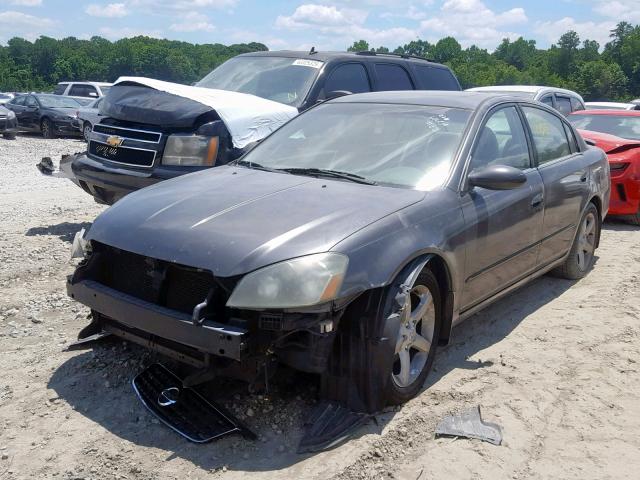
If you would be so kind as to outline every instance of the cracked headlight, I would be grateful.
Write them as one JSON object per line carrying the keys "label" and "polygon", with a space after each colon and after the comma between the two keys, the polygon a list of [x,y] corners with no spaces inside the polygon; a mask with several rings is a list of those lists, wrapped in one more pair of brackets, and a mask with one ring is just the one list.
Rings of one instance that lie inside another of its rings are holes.
{"label": "cracked headlight", "polygon": [[213,137],[185,134],[173,134],[168,137],[162,158],[162,164],[167,165],[190,166],[214,166],[218,150],[218,137]]}
{"label": "cracked headlight", "polygon": [[244,276],[235,288],[227,303],[227,307],[257,309],[305,307],[323,303],[335,299],[339,293],[348,265],[348,256],[336,253],[322,253],[297,258],[278,263],[255,271]]}

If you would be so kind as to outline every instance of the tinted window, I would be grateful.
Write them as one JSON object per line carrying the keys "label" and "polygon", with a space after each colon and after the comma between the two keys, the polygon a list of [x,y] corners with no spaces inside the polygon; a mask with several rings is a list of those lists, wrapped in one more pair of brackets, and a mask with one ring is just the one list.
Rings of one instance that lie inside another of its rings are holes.
{"label": "tinted window", "polygon": [[38,106],[38,104],[36,100],[33,96],[28,96],[25,101],[24,104],[26,106]]}
{"label": "tinted window", "polygon": [[515,107],[507,107],[499,110],[491,115],[482,129],[472,155],[472,169],[484,167],[491,165],[507,165],[522,169],[530,168],[530,158],[524,128]]}
{"label": "tinted window", "polygon": [[324,89],[325,95],[331,92],[342,90],[354,93],[361,93],[371,91],[369,80],[364,66],[359,63],[348,63],[339,66],[332,71],[325,83]]}
{"label": "tinted window", "polygon": [[572,111],[571,102],[569,98],[570,97],[560,96],[556,95],[556,106],[557,110],[561,112],[562,114],[567,115]]}
{"label": "tinted window", "polygon": [[15,97],[12,101],[8,102],[15,105],[24,105],[25,96],[18,96],[20,97]]}
{"label": "tinted window", "polygon": [[546,95],[548,96],[543,97],[540,101],[545,104],[553,108],[553,103],[552,96],[550,95]]}
{"label": "tinted window", "polygon": [[420,88],[430,90],[460,90],[460,87],[457,81],[451,72],[447,69],[421,65],[414,65],[414,69],[420,85]]}
{"label": "tinted window", "polygon": [[375,68],[377,79],[377,86],[378,90],[413,90],[413,85],[407,71],[403,67],[394,64],[376,63]]}
{"label": "tinted window", "polygon": [[64,93],[68,85],[66,84],[58,84],[55,89],[53,93],[59,95],[65,94]]}
{"label": "tinted window", "polygon": [[571,147],[571,151],[574,152],[578,152],[579,150],[578,146],[577,141],[570,127],[565,123],[563,123],[564,128]]}
{"label": "tinted window", "polygon": [[94,86],[88,85],[73,85],[70,90],[69,93],[70,96],[93,97],[97,97],[98,95],[96,90]]}
{"label": "tinted window", "polygon": [[581,101],[576,98],[572,97],[570,99],[571,103],[572,111],[578,111],[585,110],[585,107]]}
{"label": "tinted window", "polygon": [[523,107],[524,112],[531,130],[535,148],[537,153],[538,163],[542,164],[563,157],[571,153],[562,120],[549,112],[540,109],[529,107]]}

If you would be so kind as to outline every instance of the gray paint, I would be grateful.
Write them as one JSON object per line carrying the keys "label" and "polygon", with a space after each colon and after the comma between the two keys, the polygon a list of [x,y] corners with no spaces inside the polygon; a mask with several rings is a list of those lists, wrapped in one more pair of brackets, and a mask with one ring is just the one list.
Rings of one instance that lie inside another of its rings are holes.
{"label": "gray paint", "polygon": [[[567,254],[580,217],[590,198],[598,197],[604,217],[608,209],[609,183],[607,158],[601,150],[587,147],[577,135],[580,151],[565,159],[525,171],[527,182],[516,189],[499,191],[468,187],[465,182],[472,142],[489,111],[499,105],[530,103],[516,97],[470,92],[385,92],[341,97],[333,102],[406,103],[468,108],[475,110],[446,186],[428,193],[407,189],[372,186],[226,166],[164,182],[129,195],[99,216],[86,237],[140,254],[210,270],[220,277],[239,275],[288,258],[330,250],[347,254],[350,263],[340,296],[345,296],[390,283],[402,268],[416,258],[428,253],[441,256],[450,272],[454,294],[453,321],[559,261]],[[556,111],[538,105],[562,119]]]}

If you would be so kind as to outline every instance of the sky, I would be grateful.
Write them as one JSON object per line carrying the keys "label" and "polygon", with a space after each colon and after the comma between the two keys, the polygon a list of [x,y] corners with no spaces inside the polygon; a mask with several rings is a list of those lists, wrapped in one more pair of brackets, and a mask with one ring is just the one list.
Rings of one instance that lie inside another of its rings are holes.
{"label": "sky", "polygon": [[576,30],[582,39],[596,40],[602,45],[608,41],[609,31],[622,19],[640,25],[640,0],[439,0],[319,0],[315,3],[285,0],[63,0],[0,0],[0,44],[5,44],[11,37],[18,36],[32,40],[40,36],[89,38],[97,34],[111,40],[140,35],[199,43],[218,43],[227,44],[257,41],[266,44],[271,50],[292,49],[344,50],[356,40],[364,39],[373,47],[386,46],[392,49],[417,38],[433,42],[445,36],[454,36],[465,47],[474,44],[491,51],[505,38],[516,39],[520,36],[536,40],[539,47],[545,48],[556,42],[560,35],[569,30]]}

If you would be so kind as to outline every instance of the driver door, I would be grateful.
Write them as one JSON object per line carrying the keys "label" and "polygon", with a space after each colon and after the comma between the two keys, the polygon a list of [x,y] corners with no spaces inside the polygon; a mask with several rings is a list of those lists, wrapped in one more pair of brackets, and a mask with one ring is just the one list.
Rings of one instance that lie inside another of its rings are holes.
{"label": "driver door", "polygon": [[491,190],[479,187],[467,187],[462,197],[462,207],[466,228],[466,245],[465,278],[462,296],[462,311],[467,310],[498,293],[536,269],[539,246],[543,227],[543,181],[533,162],[533,158],[519,111],[515,105],[499,106],[489,113],[476,138],[467,172],[493,165],[507,165],[523,170],[527,182],[512,190]]}
{"label": "driver door", "polygon": [[32,129],[39,128],[38,120],[39,118],[39,105],[35,97],[31,95],[26,97],[24,105],[25,105],[22,116],[22,124]]}

